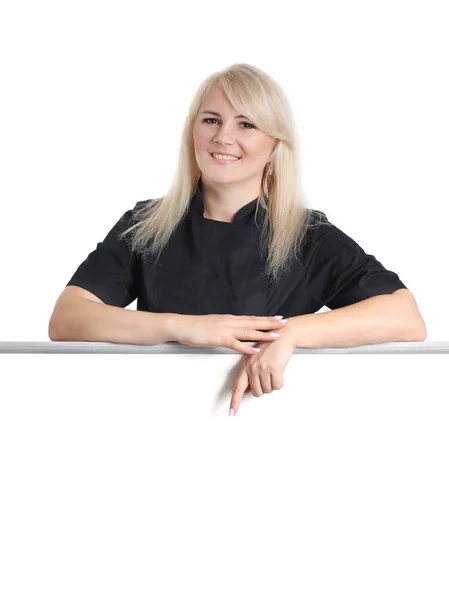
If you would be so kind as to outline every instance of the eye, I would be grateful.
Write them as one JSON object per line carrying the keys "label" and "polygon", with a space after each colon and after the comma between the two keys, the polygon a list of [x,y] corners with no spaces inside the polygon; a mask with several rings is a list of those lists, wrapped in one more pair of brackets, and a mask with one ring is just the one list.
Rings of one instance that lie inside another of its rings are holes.
{"label": "eye", "polygon": [[[241,124],[249,125],[249,127],[244,127],[244,129],[256,128],[251,123],[247,122],[241,122]],[[204,118],[202,121],[203,123],[207,121],[217,121],[217,119],[213,118]],[[209,122],[208,124],[210,124]]]}

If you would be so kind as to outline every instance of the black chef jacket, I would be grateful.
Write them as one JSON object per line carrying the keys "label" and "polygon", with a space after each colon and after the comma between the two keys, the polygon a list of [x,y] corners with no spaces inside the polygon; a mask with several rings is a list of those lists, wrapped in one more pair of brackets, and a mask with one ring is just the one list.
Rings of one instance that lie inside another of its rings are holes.
{"label": "black chef jacket", "polygon": [[[259,256],[259,235],[265,209],[259,205],[255,219],[257,198],[242,207],[235,215],[232,223],[203,218],[204,205],[200,178],[188,211],[164,249],[157,263],[131,252],[127,240],[117,241],[117,235],[134,223],[132,210],[126,211],[106,236],[78,267],[67,285],[76,285],[92,293],[109,305],[125,308],[137,298],[137,310],[160,313],[199,314],[219,314],[273,316],[279,314],[287,317],[318,312],[324,305],[334,310],[377,295],[389,294],[401,288],[407,289],[395,272],[388,270],[372,255],[367,254],[356,242],[329,221],[324,213],[312,209],[313,222],[322,221],[317,228],[308,231],[305,244],[298,254],[302,261],[293,260],[289,269],[275,282],[263,272],[266,259]],[[137,202],[136,208],[151,200]]]}

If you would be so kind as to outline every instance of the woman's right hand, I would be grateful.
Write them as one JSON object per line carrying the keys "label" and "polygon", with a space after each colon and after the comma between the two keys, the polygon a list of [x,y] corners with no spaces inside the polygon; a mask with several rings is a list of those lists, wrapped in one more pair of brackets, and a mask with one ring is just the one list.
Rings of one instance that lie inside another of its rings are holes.
{"label": "woman's right hand", "polygon": [[[196,347],[213,346],[227,347],[246,354],[256,354],[254,348],[238,340],[270,342],[276,340],[279,336],[270,336],[271,332],[278,332],[286,325],[273,317],[253,316],[238,316],[226,314],[189,315],[179,314],[173,314],[170,327],[171,340],[187,345]],[[265,332],[262,330],[270,330]]]}

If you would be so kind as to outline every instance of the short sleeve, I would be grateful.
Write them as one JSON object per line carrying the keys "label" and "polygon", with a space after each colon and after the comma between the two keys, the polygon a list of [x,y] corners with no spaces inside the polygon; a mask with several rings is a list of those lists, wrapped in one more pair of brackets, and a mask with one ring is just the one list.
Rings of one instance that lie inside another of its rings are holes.
{"label": "short sleeve", "polygon": [[325,226],[325,232],[318,242],[307,269],[306,276],[310,291],[320,306],[326,306],[333,310],[356,303],[377,295],[390,294],[399,289],[408,289],[395,272],[388,270],[372,255],[366,253],[361,246],[337,227],[328,222]]}
{"label": "short sleeve", "polygon": [[97,296],[106,304],[124,308],[133,302],[139,294],[140,287],[139,274],[139,258],[132,253],[127,241],[123,239],[119,240],[118,235],[127,229],[130,225],[135,224],[132,220],[134,210],[127,210],[105,237],[80,265],[66,285],[75,285],[87,290]]}

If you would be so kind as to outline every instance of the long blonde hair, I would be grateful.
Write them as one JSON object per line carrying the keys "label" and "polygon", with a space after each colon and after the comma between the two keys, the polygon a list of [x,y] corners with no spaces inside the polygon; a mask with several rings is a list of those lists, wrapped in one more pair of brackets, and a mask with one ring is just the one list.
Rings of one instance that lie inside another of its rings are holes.
{"label": "long blonde hair", "polygon": [[210,75],[199,87],[190,105],[182,134],[177,166],[172,184],[165,196],[143,204],[133,215],[137,222],[119,235],[120,239],[132,232],[130,243],[133,252],[144,255],[151,254],[156,261],[180,222],[188,212],[191,200],[196,190],[201,173],[195,158],[193,139],[193,128],[204,96],[213,84],[219,84],[235,110],[246,115],[255,126],[277,141],[270,162],[272,172],[268,174],[268,166],[264,168],[257,205],[261,204],[266,210],[264,222],[260,235],[260,247],[267,250],[266,273],[276,280],[284,269],[288,269],[293,258],[299,253],[308,229],[313,227],[311,216],[313,211],[307,207],[301,184],[299,157],[296,128],[292,111],[284,93],[278,84],[264,72],[252,65],[239,63]]}

